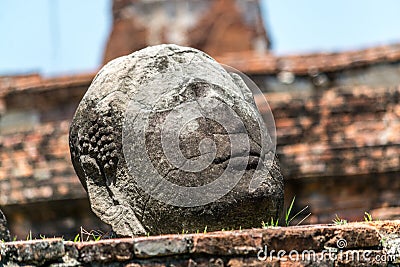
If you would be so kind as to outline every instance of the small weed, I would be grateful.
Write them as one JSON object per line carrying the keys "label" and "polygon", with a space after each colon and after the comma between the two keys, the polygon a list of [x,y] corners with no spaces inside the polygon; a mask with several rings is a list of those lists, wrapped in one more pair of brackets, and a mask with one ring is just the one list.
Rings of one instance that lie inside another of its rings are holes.
{"label": "small weed", "polygon": [[372,222],[373,220],[372,215],[370,213],[366,212],[364,212],[365,216],[364,215],[364,220],[367,222]]}
{"label": "small weed", "polygon": [[93,234],[93,237],[94,241],[98,241],[103,237],[100,235],[97,236]]}
{"label": "small weed", "polygon": [[[221,229],[222,233],[224,231],[235,231],[234,227],[230,228],[229,227],[225,228],[223,228]],[[241,229],[241,228],[240,227],[240,229]]]}
{"label": "small weed", "polygon": [[26,241],[30,241],[34,239],[32,239],[32,233],[30,229],[29,233],[26,238]]}
{"label": "small weed", "polygon": [[274,219],[272,216],[270,222],[266,222],[262,221],[262,228],[278,227],[279,219],[274,220]]}
{"label": "small weed", "polygon": [[80,230],[81,228],[80,235],[80,241],[91,241],[89,240],[98,241],[106,235],[101,231],[99,230],[91,230],[89,231],[85,230],[81,225]]}
{"label": "small weed", "polygon": [[74,242],[81,242],[81,240],[80,233],[78,233],[75,237],[73,241]]}
{"label": "small weed", "polygon": [[105,234],[101,231],[97,230],[93,230],[89,231],[85,230],[81,225],[80,229],[80,233],[76,234],[76,235],[74,238],[73,242],[79,242],[90,241],[90,240],[94,241],[98,241],[102,239],[103,237],[107,235],[107,233]]}
{"label": "small weed", "polygon": [[387,243],[387,237],[382,237],[381,241],[380,239],[381,246],[385,247]]}
{"label": "small weed", "polygon": [[348,223],[348,221],[344,219],[340,218],[336,213],[336,217],[331,221],[336,225],[343,225]]}
{"label": "small weed", "polygon": [[[291,216],[295,200],[295,198],[294,196],[288,208],[285,213],[284,220],[284,226],[289,226],[292,221],[296,218],[302,213],[310,207],[308,206],[307,206],[302,209],[293,216]],[[262,221],[262,228],[276,227],[279,226],[279,219],[275,219],[271,217],[270,221],[268,222],[266,222]],[[296,224],[296,226],[299,225],[305,221],[311,214],[312,213],[308,213],[308,214]]]}
{"label": "small weed", "polygon": [[[290,205],[285,214],[285,225],[288,226],[289,226],[290,223],[303,212],[307,209],[310,207],[308,206],[307,206],[302,209],[293,216],[291,217],[290,215],[293,208],[294,203],[295,199],[295,196],[294,196]],[[295,225],[299,225],[311,215],[311,213],[309,213],[301,220]]]}
{"label": "small weed", "polygon": [[[208,226],[205,226],[204,230],[202,232],[198,229],[194,232],[191,233],[198,234],[202,233],[206,234],[207,232]],[[190,232],[187,230],[182,230],[182,234],[187,234]],[[220,230],[222,231],[226,230],[224,229]]]}

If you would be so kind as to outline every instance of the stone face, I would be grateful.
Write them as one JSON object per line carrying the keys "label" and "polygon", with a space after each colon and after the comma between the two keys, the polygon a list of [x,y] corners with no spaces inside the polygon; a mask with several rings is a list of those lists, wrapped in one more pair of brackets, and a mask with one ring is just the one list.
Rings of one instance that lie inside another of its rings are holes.
{"label": "stone face", "polygon": [[9,241],[10,241],[10,234],[7,225],[7,221],[5,216],[1,210],[0,211],[0,240]]}
{"label": "stone face", "polygon": [[147,48],[112,61],[100,70],[78,107],[70,127],[70,147],[72,161],[77,174],[88,193],[93,211],[105,222],[111,225],[116,233],[122,236],[135,236],[149,232],[153,234],[203,230],[216,230],[224,228],[258,227],[263,220],[278,216],[283,203],[283,180],[275,157],[272,139],[256,107],[250,90],[237,74],[229,73],[207,55],[195,49],[171,45],[162,45]]}

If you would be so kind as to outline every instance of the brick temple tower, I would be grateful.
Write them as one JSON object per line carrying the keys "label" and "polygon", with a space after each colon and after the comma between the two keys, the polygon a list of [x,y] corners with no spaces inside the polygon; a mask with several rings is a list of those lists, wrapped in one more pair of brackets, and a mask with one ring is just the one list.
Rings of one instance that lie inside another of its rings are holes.
{"label": "brick temple tower", "polygon": [[265,53],[270,48],[270,41],[265,30],[260,10],[260,0],[128,0],[113,0],[113,27],[107,43],[103,63],[120,56],[125,55],[148,46],[163,43],[173,43],[197,48],[204,51],[214,57],[231,52],[250,52]]}

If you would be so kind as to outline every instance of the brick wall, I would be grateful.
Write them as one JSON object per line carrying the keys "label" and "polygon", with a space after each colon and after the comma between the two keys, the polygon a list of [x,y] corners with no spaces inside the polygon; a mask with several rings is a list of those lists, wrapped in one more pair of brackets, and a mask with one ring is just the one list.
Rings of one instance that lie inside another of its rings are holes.
{"label": "brick wall", "polygon": [[279,150],[282,157],[282,162],[286,176],[291,178],[321,176],[342,176],[372,173],[381,173],[399,170],[400,135],[396,134],[400,131],[400,87],[373,88],[365,87],[340,87],[327,90],[301,94],[279,93],[266,95],[270,103],[276,122]]}
{"label": "brick wall", "polygon": [[59,238],[0,243],[0,263],[9,266],[132,266],[138,267],[197,266],[219,267],[224,266],[236,267],[245,266],[259,267],[272,266],[277,267],[306,266],[398,266],[400,259],[399,248],[400,240],[399,235],[400,221],[381,221],[377,222],[351,223],[343,225],[325,225],[290,227],[273,227],[262,229],[227,231],[193,234],[176,234],[134,238],[114,239],[86,242],[65,241]]}
{"label": "brick wall", "polygon": [[290,203],[293,196],[297,197],[296,208],[300,209],[308,205],[312,214],[309,221],[313,223],[330,222],[338,214],[352,220],[362,220],[365,212],[384,207],[394,207],[400,205],[400,186],[399,173],[400,137],[398,133],[400,129],[400,87],[373,88],[362,86],[358,87],[341,87],[305,93],[278,93],[266,94],[275,117],[277,132],[277,149],[286,181],[286,203]]}
{"label": "brick wall", "polygon": [[64,86],[60,87],[54,86],[46,89],[46,84],[40,84],[36,87],[30,88],[16,92],[12,91],[3,96],[4,110],[0,122],[0,191],[0,205],[20,204],[47,200],[52,199],[56,200],[84,198],[86,195],[71,165],[68,142],[69,125],[76,107],[87,88],[89,83],[82,86]]}
{"label": "brick wall", "polygon": [[2,107],[0,119],[0,204],[8,219],[12,236],[24,239],[30,232],[39,239],[39,234],[49,236],[63,236],[67,238],[73,238],[80,230],[81,225],[86,229],[107,232],[110,228],[102,223],[92,212],[85,192],[73,169],[70,159],[68,140],[69,125],[77,105],[90,84],[93,75],[43,80],[35,75],[30,78],[11,77],[6,83],[0,83],[0,92]]}

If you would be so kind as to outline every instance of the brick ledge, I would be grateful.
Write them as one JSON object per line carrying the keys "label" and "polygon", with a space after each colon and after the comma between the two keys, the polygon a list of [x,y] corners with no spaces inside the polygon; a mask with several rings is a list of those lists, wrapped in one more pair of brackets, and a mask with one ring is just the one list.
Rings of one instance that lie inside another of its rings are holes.
{"label": "brick ledge", "polygon": [[[132,238],[112,239],[98,241],[84,242],[64,241],[60,238],[0,243],[0,254],[2,262],[11,266],[43,265],[50,266],[193,266],[318,266],[322,265],[339,266],[386,266],[400,263],[400,221],[378,221],[376,222],[350,223],[342,225],[312,225],[289,227],[276,227],[264,229],[252,229],[233,231],[224,231],[201,234],[168,235]],[[314,258],[302,258],[301,253],[310,253],[315,252]]]}

